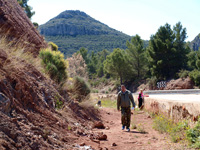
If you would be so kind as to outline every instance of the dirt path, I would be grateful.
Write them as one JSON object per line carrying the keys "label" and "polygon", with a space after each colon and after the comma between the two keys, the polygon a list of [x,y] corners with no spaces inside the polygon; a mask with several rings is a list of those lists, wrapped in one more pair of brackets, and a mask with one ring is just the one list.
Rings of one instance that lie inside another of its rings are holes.
{"label": "dirt path", "polygon": [[[106,128],[107,129],[93,129],[93,132],[102,132],[107,135],[107,140],[105,141],[100,141],[100,143],[97,143],[89,141],[84,141],[86,145],[91,145],[92,148],[106,150],[106,148],[109,150],[172,150],[174,149],[179,150],[186,149],[188,148],[184,148],[181,144],[175,144],[171,142],[167,135],[163,134],[161,134],[153,129],[152,127],[153,121],[146,112],[142,111],[133,112],[133,114],[131,118],[134,123],[136,124],[137,128],[138,129],[131,129],[130,133],[125,131],[127,130],[121,130],[121,114],[117,110],[110,108],[101,108],[100,111],[101,114],[101,118]],[[114,142],[118,146],[112,146]],[[145,131],[147,133],[142,133]]]}

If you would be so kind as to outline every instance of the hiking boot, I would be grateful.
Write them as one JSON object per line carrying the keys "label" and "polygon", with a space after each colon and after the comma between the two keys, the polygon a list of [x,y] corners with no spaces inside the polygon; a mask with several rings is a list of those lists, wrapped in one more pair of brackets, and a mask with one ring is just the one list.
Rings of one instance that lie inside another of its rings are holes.
{"label": "hiking boot", "polygon": [[124,124],[122,127],[122,130],[126,129],[125,128]]}
{"label": "hiking boot", "polygon": [[127,131],[128,132],[130,132],[130,128],[128,126]]}

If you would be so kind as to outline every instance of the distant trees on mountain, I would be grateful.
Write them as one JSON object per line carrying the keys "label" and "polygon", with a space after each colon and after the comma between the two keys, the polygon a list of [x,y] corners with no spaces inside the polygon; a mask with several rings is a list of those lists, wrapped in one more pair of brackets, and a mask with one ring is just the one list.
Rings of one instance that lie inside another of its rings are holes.
{"label": "distant trees on mountain", "polygon": [[167,23],[163,26],[161,26],[155,34],[151,36],[148,47],[144,47],[144,42],[139,35],[134,36],[131,40],[126,43],[127,48],[123,49],[117,48],[112,52],[105,50],[98,52],[93,52],[90,54],[87,49],[81,48],[78,53],[80,53],[84,59],[87,65],[88,71],[90,78],[101,77],[111,78],[119,79],[121,83],[130,81],[134,81],[139,82],[139,81],[148,79],[148,81],[154,80],[155,81],[167,80],[180,77],[184,77],[184,78],[188,76],[194,81],[195,85],[200,85],[200,51],[195,51],[191,50],[188,44],[185,40],[187,36],[186,30],[179,21],[173,28]]}

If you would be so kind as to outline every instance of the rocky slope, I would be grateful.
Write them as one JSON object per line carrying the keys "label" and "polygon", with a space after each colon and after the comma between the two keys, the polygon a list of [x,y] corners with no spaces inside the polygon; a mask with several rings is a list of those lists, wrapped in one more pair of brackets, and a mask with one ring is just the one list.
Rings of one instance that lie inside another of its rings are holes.
{"label": "rocky slope", "polygon": [[[24,12],[15,0],[8,0],[6,1],[0,0],[0,12],[1,16],[0,27],[0,88],[0,149],[3,150],[30,150],[34,150],[73,149],[74,140],[77,140],[78,136],[88,136],[93,133],[89,132],[94,121],[99,119],[97,110],[87,106],[80,106],[68,97],[67,91],[63,90],[59,90],[59,88],[48,76],[43,73],[40,59],[36,57],[40,49],[46,46],[46,44],[43,39],[33,26],[26,16]],[[64,102],[63,109],[57,110],[57,106],[56,102],[60,101]],[[36,55],[33,58],[29,53]],[[11,40],[15,42],[7,43]],[[28,53],[24,52],[24,47],[25,49]]]}
{"label": "rocky slope", "polygon": [[[25,60],[22,60],[18,57],[9,56],[9,50],[1,49],[0,52],[0,119],[0,150],[9,149],[25,149],[23,150],[31,149],[35,150],[42,149],[72,149],[73,140],[77,139],[77,133],[81,128],[82,132],[86,132],[84,127],[77,127],[73,124],[77,123],[86,127],[86,123],[83,119],[87,120],[90,116],[90,123],[93,119],[97,119],[99,118],[94,118],[89,114],[95,114],[95,112],[86,111],[82,108],[68,99],[64,99],[62,95],[59,94],[58,88],[51,80],[47,78],[41,73],[32,65]],[[64,113],[60,113],[55,110],[55,100],[63,101],[70,106],[66,106],[63,110]],[[88,120],[87,125],[90,124]],[[88,109],[91,111],[93,109]]]}
{"label": "rocky slope", "polygon": [[126,41],[130,39],[130,36],[111,28],[104,24],[94,19],[85,13],[80,11],[76,11],[68,10],[70,11],[65,11],[60,14],[46,23],[40,26],[39,29],[40,33],[45,36],[46,40],[55,42],[59,47],[61,51],[65,53],[67,55],[71,55],[77,51],[82,47],[86,48],[90,51],[94,50],[95,51],[100,51],[104,49],[113,50],[113,48],[126,48]]}
{"label": "rocky slope", "polygon": [[147,91],[150,90],[170,90],[185,89],[193,89],[195,88],[194,85],[193,81],[188,77],[187,78],[183,78],[173,79],[166,82],[166,87],[157,88],[157,86],[156,85],[152,86],[154,85],[148,83],[144,84],[141,84],[138,88],[137,86],[137,90],[135,91],[140,91],[138,90],[143,89]]}
{"label": "rocky slope", "polygon": [[190,46],[192,49],[196,51],[199,50],[200,44],[200,34],[198,34],[192,42],[191,40]]}
{"label": "rocky slope", "polygon": [[28,51],[30,51],[35,54],[38,54],[40,48],[43,48],[47,46],[45,41],[44,40],[44,39],[38,32],[29,19],[26,15],[21,7],[22,6],[19,6],[16,0],[0,0],[0,36],[4,38],[6,37],[8,41],[12,41],[13,43],[11,44],[23,45],[24,48]]}

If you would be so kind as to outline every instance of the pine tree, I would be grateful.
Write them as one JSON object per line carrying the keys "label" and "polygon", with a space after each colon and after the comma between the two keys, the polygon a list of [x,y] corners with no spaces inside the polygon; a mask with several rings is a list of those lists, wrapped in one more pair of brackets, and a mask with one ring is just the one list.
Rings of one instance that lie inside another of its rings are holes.
{"label": "pine tree", "polygon": [[164,25],[166,26],[162,26],[160,27],[155,35],[151,36],[148,50],[150,58],[149,57],[149,61],[151,66],[151,71],[152,75],[157,77],[159,79],[164,79],[168,78],[174,73],[173,68],[176,61],[175,57],[175,50],[173,47],[174,35],[169,24]]}
{"label": "pine tree", "polygon": [[176,50],[176,63],[175,72],[179,71],[181,69],[186,69],[187,65],[187,55],[189,52],[189,47],[186,46],[186,44],[185,40],[187,37],[186,28],[183,28],[180,22],[179,22],[174,26],[173,31],[175,35],[175,40],[173,45]]}
{"label": "pine tree", "polygon": [[125,78],[127,73],[131,67],[130,66],[125,55],[125,51],[118,48],[117,49],[113,49],[115,50],[105,58],[107,59],[104,61],[104,70],[106,71],[114,77],[119,77],[120,79],[121,85],[123,82],[124,78]]}
{"label": "pine tree", "polygon": [[102,50],[102,51],[98,53],[98,59],[97,57],[98,61],[97,68],[97,73],[98,77],[100,77],[104,76],[104,72],[105,72],[103,68],[104,68],[103,65],[104,60],[105,61],[107,56],[109,53],[109,51],[107,50]]}
{"label": "pine tree", "polygon": [[147,61],[145,53],[144,45],[142,40],[139,35],[134,36],[131,40],[131,42],[127,41],[127,45],[128,49],[127,50],[129,63],[131,64],[134,71],[134,73],[135,71],[138,79],[139,79],[143,78],[147,70]]}
{"label": "pine tree", "polygon": [[181,23],[179,22],[174,26],[173,31],[171,28],[169,24],[164,24],[166,25],[160,27],[155,35],[151,36],[149,46],[148,48],[150,67],[152,75],[157,77],[159,80],[163,80],[167,79],[172,78],[176,75],[176,73],[182,69],[185,69],[187,64],[187,54],[189,53],[189,49],[186,46],[185,40],[187,36],[186,35],[186,29],[182,27]]}
{"label": "pine tree", "polygon": [[188,68],[189,66],[189,70],[191,70],[198,69],[196,67],[197,55],[196,51],[192,50],[187,56],[187,61],[188,59],[187,64]]}
{"label": "pine tree", "polygon": [[27,4],[28,2],[28,0],[17,0],[17,1],[21,7],[22,7],[29,18],[31,19],[31,18],[35,13],[36,12],[32,11],[32,7]]}

